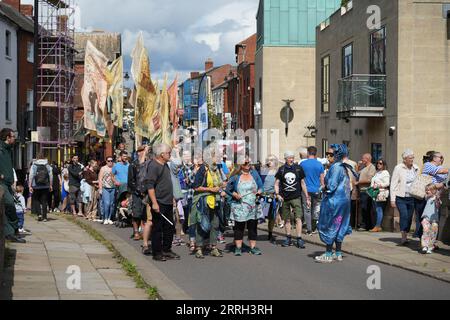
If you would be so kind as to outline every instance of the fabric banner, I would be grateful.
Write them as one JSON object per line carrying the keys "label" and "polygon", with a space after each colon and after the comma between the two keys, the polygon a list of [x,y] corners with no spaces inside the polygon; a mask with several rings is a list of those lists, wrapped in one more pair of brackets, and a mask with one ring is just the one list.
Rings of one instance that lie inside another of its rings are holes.
{"label": "fabric banner", "polygon": [[170,122],[171,110],[169,104],[169,96],[167,86],[167,76],[166,74],[165,78],[162,91],[161,94],[160,106],[161,124],[162,142],[167,144],[170,145],[172,144],[171,137]]}
{"label": "fabric banner", "polygon": [[149,139],[153,136],[156,130],[154,123],[154,113],[156,105],[157,92],[150,75],[150,63],[147,50],[143,47],[142,36],[140,36],[137,44],[132,53],[133,62],[132,67],[132,74],[135,81],[136,89],[135,121],[135,130],[136,134]]}
{"label": "fabric banner", "polygon": [[179,119],[178,114],[178,75],[177,75],[174,81],[170,87],[169,87],[168,91],[170,102],[170,122],[171,122],[173,126],[172,133],[172,140],[174,147],[177,143],[178,138],[177,135],[178,123]]}
{"label": "fabric banner", "polygon": [[81,92],[83,105],[85,113],[84,120],[84,125],[86,129],[96,132],[98,136],[105,137],[109,127],[106,107],[106,103],[108,94],[107,69],[108,60],[105,55],[98,50],[89,40],[86,45],[85,58],[85,63],[84,84]]}
{"label": "fabric banner", "polygon": [[118,57],[108,68],[109,72],[108,82],[109,86],[108,99],[108,110],[111,115],[111,119],[114,125],[119,128],[123,128],[123,105],[124,101],[123,94],[123,61],[122,57]]}

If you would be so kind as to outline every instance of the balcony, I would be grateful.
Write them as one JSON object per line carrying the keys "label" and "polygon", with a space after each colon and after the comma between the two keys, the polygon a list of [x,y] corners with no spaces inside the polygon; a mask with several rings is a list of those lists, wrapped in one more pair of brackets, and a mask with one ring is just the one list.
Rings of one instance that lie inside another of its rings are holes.
{"label": "balcony", "polygon": [[342,119],[353,118],[375,118],[384,117],[384,111],[386,107],[386,75],[353,75],[339,80],[339,97],[337,109],[337,116]]}

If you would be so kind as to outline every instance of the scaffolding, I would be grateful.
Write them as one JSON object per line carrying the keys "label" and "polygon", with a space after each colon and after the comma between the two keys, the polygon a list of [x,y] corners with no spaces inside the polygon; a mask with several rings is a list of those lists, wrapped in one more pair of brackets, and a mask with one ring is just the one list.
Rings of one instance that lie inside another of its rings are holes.
{"label": "scaffolding", "polygon": [[61,161],[61,151],[64,151],[64,159],[68,156],[70,147],[73,146],[74,122],[73,124],[74,108],[75,82],[74,60],[75,52],[74,45],[75,23],[75,8],[73,0],[36,0],[38,7],[37,13],[39,29],[37,37],[38,62],[37,69],[37,130],[39,134],[39,148],[41,152],[45,151],[53,160]]}

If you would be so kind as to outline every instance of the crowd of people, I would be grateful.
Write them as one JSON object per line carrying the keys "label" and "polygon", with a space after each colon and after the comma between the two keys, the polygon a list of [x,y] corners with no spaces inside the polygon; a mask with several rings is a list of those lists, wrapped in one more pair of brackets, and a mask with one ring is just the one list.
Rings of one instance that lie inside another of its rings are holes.
{"label": "crowd of people", "polygon": [[[315,262],[328,263],[342,260],[342,248],[345,237],[355,229],[359,231],[382,232],[383,217],[389,203],[400,212],[401,245],[407,244],[414,213],[416,217],[415,237],[421,238],[420,252],[430,254],[436,249],[443,190],[449,186],[448,169],[443,166],[444,159],[441,153],[432,151],[424,158],[422,169],[415,162],[414,153],[410,150],[404,151],[402,163],[396,166],[391,176],[384,159],[373,160],[371,154],[364,154],[358,163],[349,159],[347,145],[333,145],[326,153],[326,159],[318,159],[316,146],[300,150],[300,162],[295,162],[296,152],[285,151],[283,161],[274,156],[269,156],[264,165],[255,166],[249,158],[237,164],[230,163],[225,156],[213,155],[206,162],[203,158],[164,144],[139,147],[135,155],[130,155],[122,143],[114,155],[106,157],[105,161],[91,160],[84,167],[76,156],[59,167],[40,154],[31,165],[24,185],[18,185],[12,168],[11,150],[15,137],[11,130],[5,129],[0,132],[0,186],[5,192],[5,235],[9,241],[25,243],[24,236],[32,233],[24,228],[24,214],[28,209],[43,223],[48,222],[48,211],[65,213],[99,223],[133,228],[131,237],[136,241],[142,241],[142,253],[158,261],[181,259],[171,248],[185,244],[194,258],[201,259],[207,257],[222,258],[223,254],[218,245],[225,243],[224,234],[229,229],[234,230],[234,241],[229,247],[236,257],[246,252],[256,256],[263,254],[257,244],[259,223],[268,221],[268,241],[275,242],[274,227],[284,228],[286,237],[282,243],[283,247],[297,246],[300,250],[305,248],[304,236],[318,234],[326,246],[326,253],[315,258]],[[243,242],[246,229],[248,233],[248,245]]]}

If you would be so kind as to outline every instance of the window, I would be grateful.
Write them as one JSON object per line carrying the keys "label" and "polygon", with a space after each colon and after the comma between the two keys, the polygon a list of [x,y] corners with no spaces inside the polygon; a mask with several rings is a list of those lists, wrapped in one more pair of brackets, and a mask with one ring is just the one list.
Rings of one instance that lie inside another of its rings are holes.
{"label": "window", "polygon": [[32,42],[28,42],[27,45],[27,61],[31,63],[34,63],[34,44]]}
{"label": "window", "polygon": [[11,95],[10,97],[11,84],[11,80],[7,79],[9,80],[6,80],[5,97],[5,120],[10,121],[10,101]]}
{"label": "window", "polygon": [[353,44],[349,44],[342,49],[342,60],[343,58],[342,65],[342,77],[345,78],[353,74]]}
{"label": "window", "polygon": [[5,38],[6,43],[5,44],[5,53],[7,57],[10,57],[11,55],[11,32],[7,30],[5,34],[6,37]]}
{"label": "window", "polygon": [[322,84],[321,85],[321,101],[322,111],[323,113],[327,113],[331,110],[329,110],[330,88],[330,56],[327,56],[322,59],[321,66],[321,71],[322,75],[321,80]]}
{"label": "window", "polygon": [[386,74],[386,28],[382,26],[382,28],[378,30],[371,34],[370,39],[370,74]]}
{"label": "window", "polygon": [[327,139],[323,139],[322,142],[322,158],[326,158],[326,154],[328,151],[329,147],[329,143]]}
{"label": "window", "polygon": [[371,152],[372,158],[374,163],[380,159],[384,158],[383,157],[382,148],[382,144],[376,143],[372,143],[371,146]]}

